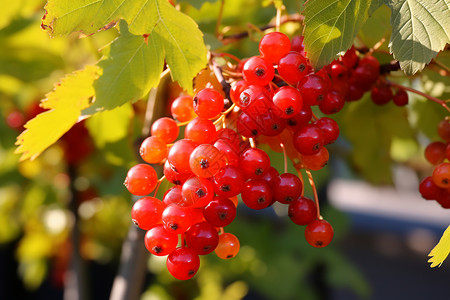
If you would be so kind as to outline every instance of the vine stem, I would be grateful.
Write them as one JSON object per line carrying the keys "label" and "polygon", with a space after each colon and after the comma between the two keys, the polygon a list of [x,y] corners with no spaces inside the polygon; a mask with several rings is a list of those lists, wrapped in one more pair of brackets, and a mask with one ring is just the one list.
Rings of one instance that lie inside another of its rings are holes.
{"label": "vine stem", "polygon": [[424,97],[427,99],[432,101],[440,105],[444,108],[449,112],[450,112],[450,108],[447,106],[446,101],[433,97],[422,92],[396,83],[394,82],[387,82],[392,86],[401,89],[406,90]]}
{"label": "vine stem", "polygon": [[310,184],[312,188],[317,211],[317,219],[321,220],[323,219],[320,213],[320,209],[318,196],[316,187],[311,173],[308,169],[305,169],[305,171],[308,177],[309,181]]}
{"label": "vine stem", "polygon": [[283,152],[284,162],[284,173],[287,173],[288,164],[287,163],[287,155],[286,151],[285,146],[280,137],[278,135],[278,137],[280,144],[281,147]]}

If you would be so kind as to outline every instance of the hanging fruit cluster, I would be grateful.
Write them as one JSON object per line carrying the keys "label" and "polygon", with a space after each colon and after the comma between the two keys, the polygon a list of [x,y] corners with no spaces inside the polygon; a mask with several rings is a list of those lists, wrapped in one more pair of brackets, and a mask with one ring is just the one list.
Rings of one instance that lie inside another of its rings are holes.
{"label": "hanging fruit cluster", "polygon": [[[366,91],[371,91],[372,99],[376,104],[387,103],[392,97],[397,105],[404,105],[408,102],[407,93],[400,89],[392,96],[391,86],[380,75],[380,64],[370,53],[362,56],[353,48],[340,58],[317,72],[312,69],[303,47],[303,38],[298,36],[291,40],[281,32],[272,32],[263,37],[259,45],[260,55],[239,62],[234,68],[218,68],[223,83],[232,85],[224,100],[223,91],[208,87],[199,88],[194,97],[183,95],[174,100],[171,107],[172,118],[160,118],[151,126],[151,136],[144,140],[140,149],[141,158],[149,164],[139,164],[130,169],[125,180],[126,187],[132,194],[144,197],[136,201],[132,209],[132,219],[137,226],[147,231],[144,244],[153,255],[167,256],[167,268],[174,277],[183,280],[194,277],[200,265],[199,256],[214,252],[222,259],[232,258],[239,252],[239,238],[223,229],[235,219],[239,195],[244,205],[257,210],[266,208],[277,202],[287,205],[289,218],[296,224],[306,226],[304,232],[306,241],[314,247],[326,247],[333,239],[333,227],[321,217],[317,194],[310,170],[319,170],[327,164],[329,153],[325,146],[335,141],[339,135],[339,126],[332,118],[315,116],[311,108],[315,106],[325,115],[331,115],[341,110],[347,101],[358,100]],[[284,172],[280,174],[271,164],[269,154],[256,146],[260,144],[268,144],[274,151],[283,152],[285,160]],[[162,180],[167,180],[173,184],[161,200],[147,195],[154,191]],[[314,200],[304,196],[304,182],[301,169],[305,170],[314,193]],[[156,172],[150,164],[164,164],[164,176],[158,180]],[[287,172],[287,161],[288,157],[298,172],[298,176]],[[178,140],[179,129],[184,126],[184,138]]]}

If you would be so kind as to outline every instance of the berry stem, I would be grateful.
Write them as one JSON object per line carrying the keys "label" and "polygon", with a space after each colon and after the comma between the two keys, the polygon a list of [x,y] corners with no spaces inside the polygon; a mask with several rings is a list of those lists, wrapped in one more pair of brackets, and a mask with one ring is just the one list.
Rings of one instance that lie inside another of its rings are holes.
{"label": "berry stem", "polygon": [[446,101],[433,97],[422,92],[405,86],[398,84],[394,82],[388,82],[391,86],[396,87],[396,88],[406,90],[411,92],[422,96],[426,98],[427,99],[439,104],[440,105],[448,111],[450,112],[450,108],[447,106]]}
{"label": "berry stem", "polygon": [[224,120],[229,112],[230,112],[235,108],[235,104],[234,104],[224,112],[222,112],[220,117],[212,123],[215,125],[216,125],[222,121],[224,121]]}
{"label": "berry stem", "polygon": [[256,148],[256,146],[255,142],[253,138],[249,138],[249,141],[251,148]]}
{"label": "berry stem", "polygon": [[216,77],[220,83],[227,99],[230,99],[230,92],[231,86],[225,79],[222,72],[222,68],[213,60],[215,59],[211,59],[211,68],[213,71]]}
{"label": "berry stem", "polygon": [[287,155],[286,151],[285,146],[282,141],[280,137],[278,135],[279,142],[280,140],[280,145],[282,149],[283,153],[284,161],[284,173],[287,173],[287,167],[288,169],[287,160]]}
{"label": "berry stem", "polygon": [[316,204],[317,212],[317,219],[321,220],[323,219],[321,215],[320,214],[320,209],[318,196],[316,187],[311,173],[309,170],[305,169],[305,171],[308,177],[309,181],[310,184],[313,190],[314,198]]}
{"label": "berry stem", "polygon": [[225,228],[221,227],[219,229],[219,235],[223,234],[224,233],[224,229]]}
{"label": "berry stem", "polygon": [[242,62],[240,61],[242,60],[237,57],[229,53],[213,53],[211,54],[217,57],[228,57],[239,63],[240,62]]}
{"label": "berry stem", "polygon": [[314,121],[317,121],[319,119],[314,113],[313,111],[312,113],[312,117]]}

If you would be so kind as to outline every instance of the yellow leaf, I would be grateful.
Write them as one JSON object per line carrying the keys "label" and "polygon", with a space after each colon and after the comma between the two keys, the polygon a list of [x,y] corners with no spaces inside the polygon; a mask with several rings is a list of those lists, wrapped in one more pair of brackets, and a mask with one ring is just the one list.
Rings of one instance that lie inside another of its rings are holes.
{"label": "yellow leaf", "polygon": [[431,263],[431,267],[440,266],[441,266],[444,260],[446,259],[450,252],[450,225],[445,231],[442,236],[439,242],[431,251],[428,256],[432,256],[431,257],[427,262]]}
{"label": "yellow leaf", "polygon": [[25,124],[26,130],[19,135],[16,142],[18,146],[15,153],[22,154],[21,161],[28,159],[34,159],[47,148],[54,143],[76,123],[81,114],[81,110],[87,108],[90,104],[90,99],[96,94],[93,85],[94,80],[98,78],[100,70],[97,66],[87,66],[86,68],[68,75],[57,84],[54,90],[46,95],[48,97],[42,101],[42,107],[50,110],[40,114]]}

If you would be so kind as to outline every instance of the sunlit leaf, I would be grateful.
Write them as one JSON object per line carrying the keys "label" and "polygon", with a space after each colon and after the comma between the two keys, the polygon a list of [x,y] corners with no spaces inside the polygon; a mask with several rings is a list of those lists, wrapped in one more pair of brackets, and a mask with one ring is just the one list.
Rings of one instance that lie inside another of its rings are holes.
{"label": "sunlit leaf", "polygon": [[355,36],[370,14],[378,8],[382,4],[381,0],[364,1],[362,0],[348,0],[340,1],[336,0],[330,1],[314,0],[310,0],[305,3],[305,9],[304,13],[305,19],[305,27],[304,36],[305,50],[313,66],[318,69],[329,63],[336,58],[340,53],[349,49],[353,42]]}
{"label": "sunlit leaf", "polygon": [[392,12],[391,21],[392,29],[392,34],[389,46],[394,58],[400,61],[401,69],[410,75],[422,70],[445,46],[450,40],[450,2],[447,0],[427,1],[405,0],[390,0],[386,1]]}
{"label": "sunlit leaf", "polygon": [[22,155],[20,160],[33,159],[54,143],[76,123],[81,114],[81,110],[89,106],[90,102],[90,98],[94,96],[93,82],[98,76],[98,68],[94,66],[89,66],[84,69],[76,72],[67,76],[58,84],[53,91],[47,94],[47,98],[42,103],[42,107],[50,110],[40,114],[25,124],[26,129],[17,139],[16,145],[19,145],[15,152]]}
{"label": "sunlit leaf", "polygon": [[446,259],[450,252],[450,225],[445,231],[437,245],[433,248],[429,254],[430,258],[428,261],[432,265],[429,267],[434,267],[438,266],[440,267],[445,259]]}

